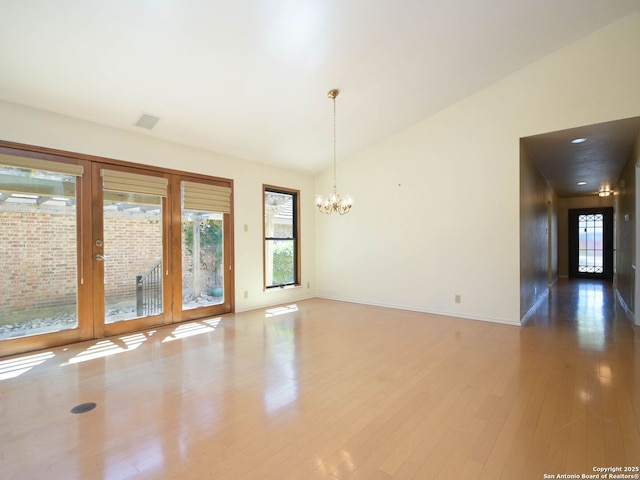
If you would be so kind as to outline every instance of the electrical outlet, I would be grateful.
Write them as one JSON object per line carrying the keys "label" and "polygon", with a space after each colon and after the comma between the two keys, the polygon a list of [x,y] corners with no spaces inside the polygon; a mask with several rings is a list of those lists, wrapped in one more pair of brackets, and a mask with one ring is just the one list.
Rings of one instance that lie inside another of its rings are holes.
{"label": "electrical outlet", "polygon": [[247,299],[248,297],[248,291],[244,291],[244,298]]}
{"label": "electrical outlet", "polygon": [[310,286],[310,282],[307,282],[307,287],[309,290]]}
{"label": "electrical outlet", "polygon": [[461,303],[461,296],[460,294],[456,294],[455,297],[455,303]]}

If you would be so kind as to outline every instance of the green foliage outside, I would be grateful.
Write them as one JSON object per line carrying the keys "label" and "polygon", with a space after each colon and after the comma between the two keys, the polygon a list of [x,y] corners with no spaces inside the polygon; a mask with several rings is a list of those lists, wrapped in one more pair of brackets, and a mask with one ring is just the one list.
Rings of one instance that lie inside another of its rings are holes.
{"label": "green foliage outside", "polygon": [[273,285],[290,284],[294,282],[294,257],[293,242],[285,242],[287,243],[276,242],[274,246],[273,259]]}
{"label": "green foliage outside", "polygon": [[[199,222],[200,252],[199,262],[201,267],[208,271],[213,273],[214,281],[215,286],[220,286],[221,280],[220,264],[223,258],[222,244],[222,235],[223,231],[222,220],[207,220]],[[183,243],[184,247],[191,257],[193,256],[194,236],[193,222],[183,222]]]}

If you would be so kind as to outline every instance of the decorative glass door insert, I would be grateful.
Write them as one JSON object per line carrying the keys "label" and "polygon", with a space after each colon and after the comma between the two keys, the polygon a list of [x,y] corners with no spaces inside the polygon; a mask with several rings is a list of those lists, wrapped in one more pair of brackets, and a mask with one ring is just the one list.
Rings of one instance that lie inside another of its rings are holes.
{"label": "decorative glass door insert", "polygon": [[578,272],[583,273],[594,273],[599,274],[603,273],[603,252],[604,216],[601,212],[594,214],[582,214],[578,216],[578,238],[579,244],[578,267]]}

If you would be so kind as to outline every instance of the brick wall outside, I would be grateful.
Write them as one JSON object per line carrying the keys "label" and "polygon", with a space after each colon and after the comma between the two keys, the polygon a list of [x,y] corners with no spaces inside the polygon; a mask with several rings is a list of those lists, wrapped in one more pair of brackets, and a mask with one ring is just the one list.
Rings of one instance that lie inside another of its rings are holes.
{"label": "brick wall outside", "polygon": [[[0,211],[0,316],[11,313],[56,307],[64,307],[76,304],[77,265],[76,238],[76,214],[49,213],[30,211]],[[125,297],[135,299],[135,276],[146,273],[162,256],[161,223],[142,219],[113,217],[105,219],[104,229],[105,261],[105,290],[108,301],[116,301]]]}
{"label": "brick wall outside", "polygon": [[75,304],[76,269],[76,240],[75,215],[49,214],[22,212],[0,211],[0,315],[11,312]]}
{"label": "brick wall outside", "polygon": [[[76,217],[72,209],[66,214],[62,208],[54,213],[22,207],[17,211],[8,210],[0,205],[0,316],[18,312],[54,308],[66,309],[76,303],[77,266]],[[108,303],[135,302],[136,286],[136,275],[145,275],[162,256],[162,222],[122,212],[116,212],[104,219],[105,293]],[[197,296],[199,292],[193,292],[193,264],[191,256],[185,252],[182,262],[184,294]],[[210,287],[215,283],[211,273],[201,267],[202,286],[206,293],[211,294]]]}
{"label": "brick wall outside", "polygon": [[136,292],[136,275],[145,275],[162,257],[162,225],[160,221],[151,221],[140,218],[130,218],[114,216],[105,218],[104,223],[105,285],[105,296],[109,302],[125,298],[135,298]]}

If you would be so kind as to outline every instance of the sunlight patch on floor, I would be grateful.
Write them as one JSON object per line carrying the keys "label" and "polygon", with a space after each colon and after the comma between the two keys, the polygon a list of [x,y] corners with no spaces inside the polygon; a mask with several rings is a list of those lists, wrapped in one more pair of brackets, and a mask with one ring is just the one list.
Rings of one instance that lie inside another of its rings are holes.
{"label": "sunlight patch on floor", "polygon": [[179,325],[174,331],[161,342],[165,343],[184,338],[206,333],[213,332],[221,321],[221,317],[218,318]]}
{"label": "sunlight patch on floor", "polygon": [[95,359],[135,350],[151,336],[156,331],[151,331],[144,333],[139,333],[120,337],[113,340],[103,340],[96,343],[69,360],[65,365],[75,364]]}
{"label": "sunlight patch on floor", "polygon": [[2,361],[0,361],[0,380],[3,380],[16,377],[30,370],[34,367],[43,363],[56,355],[52,352],[44,352],[20,357]]}
{"label": "sunlight patch on floor", "polygon": [[266,310],[265,318],[268,318],[293,312],[297,312],[298,308],[296,304],[286,306],[282,307],[277,307],[270,309]]}

